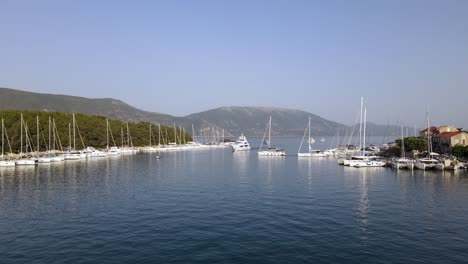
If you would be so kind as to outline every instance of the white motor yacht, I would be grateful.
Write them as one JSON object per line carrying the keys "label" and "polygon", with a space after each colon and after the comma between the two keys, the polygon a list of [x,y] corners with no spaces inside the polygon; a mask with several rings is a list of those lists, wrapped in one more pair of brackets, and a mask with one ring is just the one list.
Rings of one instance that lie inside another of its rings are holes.
{"label": "white motor yacht", "polygon": [[250,150],[251,148],[249,143],[246,138],[242,133],[241,135],[235,143],[230,145],[231,146],[233,151],[243,151]]}

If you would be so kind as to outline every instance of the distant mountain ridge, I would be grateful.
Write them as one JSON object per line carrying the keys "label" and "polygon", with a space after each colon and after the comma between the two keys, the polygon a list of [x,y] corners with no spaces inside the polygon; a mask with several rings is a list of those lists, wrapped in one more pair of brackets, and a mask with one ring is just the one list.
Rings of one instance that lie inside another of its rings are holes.
{"label": "distant mountain ridge", "polygon": [[248,135],[261,136],[264,134],[266,125],[271,114],[272,117],[272,135],[278,136],[281,135],[285,136],[289,135],[294,136],[303,135],[308,119],[311,116],[311,134],[316,135],[334,135],[339,127],[338,123],[324,119],[314,114],[306,112],[301,110],[293,109],[263,106],[257,107],[250,107],[231,106],[227,107],[222,107],[186,116],[188,118],[195,120],[204,121],[225,129],[231,133],[236,135],[243,133]]}
{"label": "distant mountain ridge", "polygon": [[[64,95],[35,93],[6,88],[0,88],[0,110],[31,110],[63,112],[71,113],[72,112],[103,116],[113,119],[124,121],[159,123],[166,126],[181,125],[188,133],[192,134],[192,124],[196,134],[199,134],[201,129],[208,131],[216,130],[220,132],[223,128],[226,136],[234,137],[243,133],[249,136],[263,136],[270,114],[272,117],[272,135],[279,136],[302,136],[304,132],[308,118],[311,117],[311,135],[316,136],[332,136],[338,134],[343,135],[347,129],[351,132],[351,128],[302,110],[267,106],[235,106],[221,107],[181,117],[141,110],[116,99],[108,98],[93,99],[81,97]],[[398,131],[398,127],[378,125],[368,123],[368,135],[396,135],[395,131]]]}
{"label": "distant mountain ridge", "polygon": [[[36,93],[5,88],[0,88],[0,110],[21,110],[67,112],[67,113],[76,112],[92,115],[104,116],[113,119],[124,121],[145,122],[160,123],[164,125],[171,126],[175,123],[184,126],[185,128],[190,127],[193,121],[182,117],[177,117],[166,114],[150,112],[138,109],[119,100],[110,98],[93,99],[81,97],[65,95],[49,94]],[[199,123],[198,122],[197,126],[209,125]]]}

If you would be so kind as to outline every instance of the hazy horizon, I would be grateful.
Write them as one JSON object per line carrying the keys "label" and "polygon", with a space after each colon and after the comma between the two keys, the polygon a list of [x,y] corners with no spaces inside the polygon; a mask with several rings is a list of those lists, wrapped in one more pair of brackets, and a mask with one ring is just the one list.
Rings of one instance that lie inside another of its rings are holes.
{"label": "hazy horizon", "polygon": [[468,109],[465,98],[468,82],[465,72],[468,67],[468,22],[466,1],[352,1],[237,1],[229,2],[207,1],[148,1],[128,2],[106,1],[80,1],[76,2],[50,1],[32,2],[12,1],[3,3],[0,13],[0,32],[5,40],[0,43],[0,87],[43,93],[61,94],[94,98],[116,98],[143,110],[181,116],[224,106],[269,106],[291,108],[307,111],[332,121],[353,125],[361,96],[365,96],[369,121],[380,124],[402,122],[406,125],[424,127],[427,104],[433,125],[452,125],[468,129],[468,120],[463,118]]}

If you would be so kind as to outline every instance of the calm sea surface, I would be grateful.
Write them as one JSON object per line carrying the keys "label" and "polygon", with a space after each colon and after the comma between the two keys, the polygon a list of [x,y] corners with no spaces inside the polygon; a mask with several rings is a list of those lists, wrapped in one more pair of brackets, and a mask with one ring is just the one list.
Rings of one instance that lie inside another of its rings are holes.
{"label": "calm sea surface", "polygon": [[[161,154],[160,160],[149,154],[71,161],[59,164],[41,165],[34,168],[0,168],[0,263],[468,263],[468,177],[466,173],[409,171],[397,172],[387,168],[361,169],[338,166],[335,158],[312,159],[289,156],[282,158],[257,157],[256,151],[232,153],[228,148]],[[288,149],[289,154],[296,154],[300,139],[274,139]],[[318,148],[327,147],[328,142],[317,142]]]}

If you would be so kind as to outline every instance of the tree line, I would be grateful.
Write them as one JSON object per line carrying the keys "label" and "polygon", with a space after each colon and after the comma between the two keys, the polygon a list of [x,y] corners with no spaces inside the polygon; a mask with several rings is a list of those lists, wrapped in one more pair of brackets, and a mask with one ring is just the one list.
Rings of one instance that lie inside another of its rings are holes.
{"label": "tree line", "polygon": [[[70,131],[73,126],[71,113],[36,111],[25,111],[8,110],[4,111],[0,111],[0,116],[4,121],[7,135],[12,148],[13,152],[19,152],[21,139],[21,114],[29,132],[30,140],[30,146],[35,150],[37,146],[37,137],[39,134],[40,149],[44,150],[48,149],[49,143],[49,132],[56,135],[55,140],[56,146],[60,142],[63,148],[69,147],[70,143],[73,147],[73,131]],[[150,127],[151,125],[152,136],[151,145],[166,144],[173,141],[178,144],[192,141],[191,136],[177,128],[165,126],[160,126],[146,122],[128,122],[128,126],[129,136],[127,133],[127,123],[116,120],[108,120],[109,126],[109,146],[119,146],[123,145],[128,146],[132,145],[137,147],[150,145]],[[76,149],[80,149],[84,147],[90,146],[98,148],[105,148],[107,145],[107,125],[106,118],[102,116],[91,116],[79,113],[75,113],[75,137]],[[25,132],[23,127],[23,146],[25,143]],[[5,137],[5,151],[8,151],[7,143]],[[39,132],[37,129],[37,117],[39,120]],[[50,130],[49,129],[49,116],[51,121]]]}

